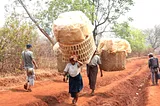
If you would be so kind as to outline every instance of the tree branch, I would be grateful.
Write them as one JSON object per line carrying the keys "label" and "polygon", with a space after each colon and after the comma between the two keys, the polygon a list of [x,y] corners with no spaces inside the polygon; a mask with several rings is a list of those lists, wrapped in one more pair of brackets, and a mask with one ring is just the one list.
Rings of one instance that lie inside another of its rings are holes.
{"label": "tree branch", "polygon": [[[97,26],[98,27],[103,24],[108,20],[111,10],[113,5],[110,7],[110,0],[108,0],[109,2],[107,8],[108,12],[106,17],[103,22],[99,23],[101,22],[99,21]],[[106,13],[105,11],[101,18],[100,21]]]}
{"label": "tree branch", "polygon": [[51,43],[53,46],[54,44],[54,43],[50,36],[48,35],[44,29],[42,29],[36,21],[34,18],[33,20],[33,18],[29,12],[26,7],[23,3],[22,0],[18,0],[19,2],[23,7],[30,18],[35,24],[38,28],[48,39]]}
{"label": "tree branch", "polygon": [[109,23],[106,25],[105,25],[104,29],[100,32],[96,34],[101,34],[105,32],[109,32],[110,31],[106,31],[106,29],[109,24]]}
{"label": "tree branch", "polygon": [[97,8],[96,15],[98,18],[98,13],[100,5],[99,0],[98,0],[97,4]]}

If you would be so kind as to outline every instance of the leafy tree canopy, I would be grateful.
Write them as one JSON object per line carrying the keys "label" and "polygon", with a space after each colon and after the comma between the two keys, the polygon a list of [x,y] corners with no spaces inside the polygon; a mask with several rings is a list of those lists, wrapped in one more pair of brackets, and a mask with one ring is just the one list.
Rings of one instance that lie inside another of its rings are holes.
{"label": "leafy tree canopy", "polygon": [[132,49],[132,51],[139,52],[140,52],[146,49],[146,44],[145,46],[146,40],[146,36],[141,30],[134,28],[130,27],[128,23],[129,22],[124,22],[120,24],[116,24],[113,28],[114,31],[116,36],[127,40],[130,44]]}
{"label": "leafy tree canopy", "polygon": [[[17,55],[17,53],[20,54],[22,50],[25,46],[27,43],[31,43],[36,41],[35,39],[36,39],[37,34],[32,26],[27,25],[29,24],[24,23],[19,20],[12,18],[8,18],[5,23],[5,25],[1,28],[0,29],[0,61],[3,61],[4,58],[8,58],[11,54],[13,55]],[[13,54],[14,53],[16,54]]]}
{"label": "leafy tree canopy", "polygon": [[143,32],[146,34],[147,34],[147,40],[148,42],[154,50],[160,47],[160,25],[156,25],[156,26],[153,27],[155,28],[147,29]]}
{"label": "leafy tree canopy", "polygon": [[[42,28],[47,32],[47,34],[51,34],[52,30],[52,28],[53,20],[57,18],[57,17],[60,13],[68,11],[79,10],[85,13],[89,18],[94,26],[93,36],[101,35],[110,29],[111,28],[107,27],[114,24],[118,22],[117,21],[121,16],[126,14],[130,9],[130,7],[134,5],[134,1],[132,0],[40,0],[42,1],[36,0],[28,0],[30,1],[24,0],[14,0],[14,3],[11,4],[14,12],[19,12],[17,11],[21,9],[17,9],[15,8],[20,8],[22,7],[28,9],[28,12],[29,10],[31,16],[33,16],[34,20],[32,19],[36,25],[42,27],[40,28],[39,28],[46,37],[46,33],[43,33]],[[22,12],[23,14],[18,13],[16,16],[20,16],[24,18],[28,18],[28,16],[24,13],[26,12]],[[21,6],[23,5],[19,5],[23,3],[25,5]]]}

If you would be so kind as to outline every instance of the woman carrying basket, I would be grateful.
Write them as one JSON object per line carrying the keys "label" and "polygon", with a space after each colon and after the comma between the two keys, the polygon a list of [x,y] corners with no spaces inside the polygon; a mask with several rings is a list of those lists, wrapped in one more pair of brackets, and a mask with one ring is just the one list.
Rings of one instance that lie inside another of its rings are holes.
{"label": "woman carrying basket", "polygon": [[83,64],[82,62],[78,61],[76,56],[71,56],[69,60],[71,62],[67,64],[64,70],[65,74],[64,75],[64,80],[65,82],[65,77],[68,73],[69,75],[69,94],[70,92],[72,99],[73,97],[72,104],[76,104],[78,100],[78,93],[82,90],[83,86],[82,78],[80,73],[81,69],[81,67]]}

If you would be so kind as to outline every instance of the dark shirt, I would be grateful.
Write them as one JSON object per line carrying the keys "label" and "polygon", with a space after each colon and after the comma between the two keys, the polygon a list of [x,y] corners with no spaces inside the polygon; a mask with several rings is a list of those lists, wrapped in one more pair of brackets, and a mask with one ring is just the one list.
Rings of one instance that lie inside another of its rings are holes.
{"label": "dark shirt", "polygon": [[152,69],[157,68],[159,68],[159,64],[158,59],[159,58],[151,57],[148,62],[148,67]]}

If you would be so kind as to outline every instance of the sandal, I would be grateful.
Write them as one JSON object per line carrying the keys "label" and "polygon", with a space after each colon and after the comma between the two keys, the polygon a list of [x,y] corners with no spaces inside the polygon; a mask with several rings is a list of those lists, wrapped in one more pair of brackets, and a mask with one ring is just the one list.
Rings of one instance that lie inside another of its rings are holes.
{"label": "sandal", "polygon": [[32,90],[30,89],[26,90],[29,92],[32,92]]}
{"label": "sandal", "polygon": [[29,84],[24,84],[24,89],[26,89],[27,91],[28,85]]}

